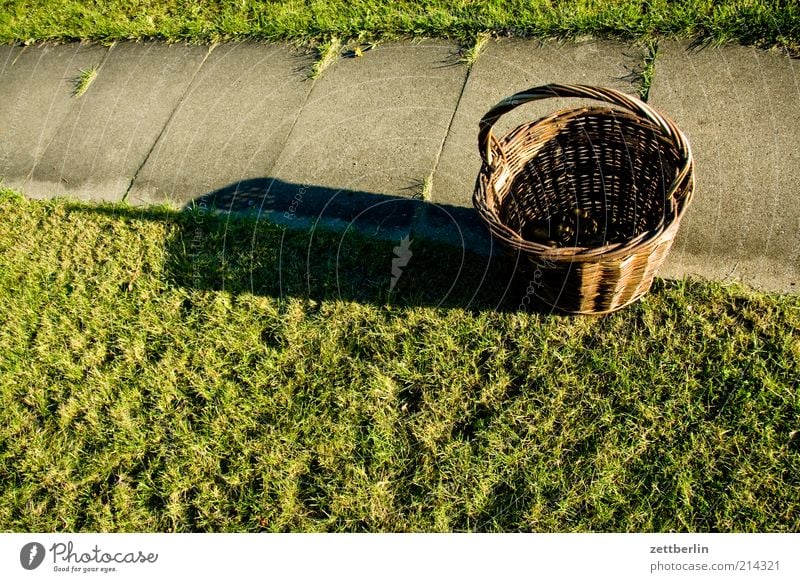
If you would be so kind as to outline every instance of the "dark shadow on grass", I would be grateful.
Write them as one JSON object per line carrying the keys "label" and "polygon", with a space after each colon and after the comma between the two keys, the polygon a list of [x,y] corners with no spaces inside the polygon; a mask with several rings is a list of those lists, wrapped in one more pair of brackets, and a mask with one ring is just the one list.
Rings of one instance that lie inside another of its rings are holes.
{"label": "dark shadow on grass", "polygon": [[551,313],[551,308],[538,302],[528,286],[528,276],[520,269],[518,258],[501,253],[471,208],[434,204],[421,199],[288,183],[272,178],[256,178],[235,183],[187,202],[181,212],[158,208],[82,207],[86,211],[165,221],[173,227],[165,246],[167,254],[167,276],[172,284],[199,290],[214,290],[282,298],[297,297],[315,301],[339,300],[382,305],[458,307],[471,310],[528,311]]}

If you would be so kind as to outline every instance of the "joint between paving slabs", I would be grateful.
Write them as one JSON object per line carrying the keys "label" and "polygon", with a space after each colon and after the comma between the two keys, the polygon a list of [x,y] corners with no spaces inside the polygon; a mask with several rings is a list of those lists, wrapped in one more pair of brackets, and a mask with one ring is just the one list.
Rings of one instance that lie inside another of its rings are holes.
{"label": "joint between paving slabs", "polygon": [[301,104],[297,111],[281,146],[281,150],[275,158],[269,170],[267,175],[274,176],[275,167],[283,151],[283,149],[289,141],[302,114],[310,98],[319,76],[312,76],[309,72],[308,79],[310,80],[310,84]]}
{"label": "joint between paving slabs", "polygon": [[[428,176],[423,179],[421,190],[421,199],[428,204],[432,202],[435,179],[435,175],[446,143],[451,134],[455,117],[463,97],[473,68],[489,40],[489,34],[479,34],[475,39],[470,47],[462,50],[463,57],[460,62],[467,66],[460,91],[448,123],[447,129],[435,155],[433,166]],[[426,204],[420,204],[416,210],[412,222],[411,232],[416,231],[425,211]]]}
{"label": "joint between paving slabs", "polygon": [[173,118],[190,92],[201,69],[202,69],[211,53],[217,45],[217,43],[210,45],[206,53],[196,69],[182,94],[145,156],[142,162],[134,173],[125,192],[120,202],[125,202],[127,199],[131,190],[141,171],[144,167],[170,124]]}

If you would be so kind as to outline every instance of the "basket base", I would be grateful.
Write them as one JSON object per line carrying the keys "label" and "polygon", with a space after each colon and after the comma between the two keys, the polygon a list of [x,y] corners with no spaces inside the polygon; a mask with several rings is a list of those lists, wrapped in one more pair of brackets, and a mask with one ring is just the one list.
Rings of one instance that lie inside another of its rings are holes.
{"label": "basket base", "polygon": [[576,310],[556,304],[552,304],[542,299],[543,303],[556,310],[565,314],[572,315],[580,315],[602,317],[611,314],[624,308],[640,300],[646,295],[649,290],[649,286],[648,289],[634,296],[625,302],[606,310],[596,310],[596,309],[581,311],[583,310]]}
{"label": "basket base", "polygon": [[603,315],[615,312],[641,299],[651,289],[656,270],[670,246],[668,243],[660,246],[651,261],[641,261],[633,257],[620,261],[604,261],[593,263],[544,264],[529,257],[519,256],[517,263],[520,277],[528,282],[527,292],[538,301],[551,308],[567,314],[584,315]]}

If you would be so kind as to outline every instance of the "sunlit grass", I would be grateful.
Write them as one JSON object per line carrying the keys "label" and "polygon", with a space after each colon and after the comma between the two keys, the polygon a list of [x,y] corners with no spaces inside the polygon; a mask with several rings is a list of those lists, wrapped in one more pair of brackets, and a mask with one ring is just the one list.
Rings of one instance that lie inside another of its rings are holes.
{"label": "sunlit grass", "polygon": [[97,67],[89,67],[89,68],[80,70],[80,73],[75,82],[75,86],[73,90],[73,97],[79,97],[85,94],[88,89],[97,76],[98,71]]}
{"label": "sunlit grass", "polygon": [[83,39],[105,41],[158,38],[172,41],[213,42],[236,39],[323,41],[332,37],[343,39],[383,39],[401,36],[423,36],[446,37],[468,42],[482,33],[531,37],[574,37],[588,35],[646,41],[658,37],[677,35],[716,42],[733,41],[797,49],[800,38],[800,4],[775,0],[689,0],[678,2],[666,0],[564,0],[557,2],[545,1],[487,0],[468,2],[457,0],[392,1],[386,0],[329,0],[301,3],[292,0],[224,2],[219,0],[109,0],[97,4],[74,0],[7,0],[0,12],[0,42]]}
{"label": "sunlit grass", "polygon": [[[388,294],[393,242],[318,232],[313,237],[266,223],[152,209],[28,201],[4,191],[0,201],[0,529],[16,531],[440,531],[465,530],[492,531],[797,531],[800,527],[800,300],[716,284],[659,281],[643,301],[605,318],[572,317],[520,312],[480,300],[467,306],[483,270],[470,256],[451,299],[438,307],[415,288],[441,296],[453,252],[422,240],[413,240],[413,254],[392,294]],[[493,294],[499,276],[491,273],[482,283]]]}
{"label": "sunlit grass", "polygon": [[338,38],[334,37],[319,44],[317,48],[317,58],[311,68],[310,77],[314,79],[318,78],[328,67],[334,63],[339,56],[342,49],[342,43]]}

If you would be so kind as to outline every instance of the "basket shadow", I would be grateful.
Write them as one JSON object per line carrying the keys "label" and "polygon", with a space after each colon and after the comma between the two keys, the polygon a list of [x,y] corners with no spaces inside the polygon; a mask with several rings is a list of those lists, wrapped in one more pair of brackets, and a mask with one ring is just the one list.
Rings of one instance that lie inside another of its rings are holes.
{"label": "basket shadow", "polygon": [[234,183],[188,201],[180,212],[138,208],[98,207],[86,210],[111,213],[130,212],[131,218],[167,221],[170,227],[165,246],[165,275],[171,284],[197,290],[212,290],[279,298],[298,298],[315,301],[332,300],[378,305],[443,307],[479,311],[524,311],[550,314],[553,308],[538,302],[528,283],[515,267],[515,261],[501,253],[472,209],[438,204],[415,198],[290,183],[271,178],[254,178]]}
{"label": "basket shadow", "polygon": [[[171,273],[178,281],[198,287],[277,297],[299,297],[319,301],[332,299],[381,305],[438,306],[480,310],[516,310],[520,305],[520,286],[511,263],[491,249],[493,243],[472,209],[434,204],[412,196],[407,197],[284,182],[273,178],[255,178],[227,186],[192,200],[184,209],[196,217],[206,209],[216,220],[207,222],[200,247]],[[217,258],[216,268],[196,263],[212,256]],[[224,236],[217,221],[225,222]],[[533,303],[533,309],[550,309]],[[180,249],[186,249],[185,240],[180,240]],[[185,267],[193,268],[191,276]]]}

